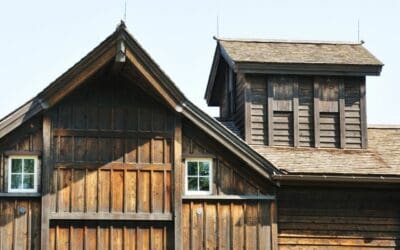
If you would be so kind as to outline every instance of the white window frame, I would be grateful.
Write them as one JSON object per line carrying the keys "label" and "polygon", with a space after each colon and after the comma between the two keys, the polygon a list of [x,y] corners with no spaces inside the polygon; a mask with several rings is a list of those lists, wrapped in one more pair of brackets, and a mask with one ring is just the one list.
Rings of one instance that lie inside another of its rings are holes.
{"label": "white window frame", "polygon": [[[8,192],[11,193],[37,193],[38,189],[38,167],[39,161],[37,156],[26,156],[12,155],[14,156],[9,156],[8,163]],[[12,160],[15,159],[22,159],[20,160],[29,159],[33,159],[34,161],[34,171],[33,176],[34,174],[34,180],[33,187],[32,189],[18,188],[12,188],[11,182],[12,170]]]}
{"label": "white window frame", "polygon": [[[213,178],[213,159],[209,158],[186,158],[185,161],[185,181],[184,179],[185,185],[185,195],[208,195],[212,194]],[[188,162],[193,162],[191,161],[195,161],[200,162],[198,161],[208,162],[209,166],[209,191],[202,191],[198,190],[198,191],[189,190],[188,187],[188,180],[189,176],[188,175]]]}

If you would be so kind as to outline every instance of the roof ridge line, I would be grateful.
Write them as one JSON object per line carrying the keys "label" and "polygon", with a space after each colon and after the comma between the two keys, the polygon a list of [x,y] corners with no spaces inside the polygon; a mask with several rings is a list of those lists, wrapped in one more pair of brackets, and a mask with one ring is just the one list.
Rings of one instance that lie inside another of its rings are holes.
{"label": "roof ridge line", "polygon": [[243,42],[264,43],[287,43],[308,44],[319,44],[340,45],[360,45],[364,44],[364,41],[357,42],[347,41],[336,41],[316,40],[305,40],[285,39],[272,39],[242,38],[228,38],[218,37],[214,36],[213,38],[218,41],[239,42]]}

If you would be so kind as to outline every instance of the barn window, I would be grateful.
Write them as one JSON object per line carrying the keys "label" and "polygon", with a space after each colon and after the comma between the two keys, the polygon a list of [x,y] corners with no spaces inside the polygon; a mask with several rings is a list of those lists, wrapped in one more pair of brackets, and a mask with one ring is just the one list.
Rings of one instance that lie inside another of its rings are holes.
{"label": "barn window", "polygon": [[37,157],[29,156],[12,156],[9,158],[8,179],[8,188],[9,192],[37,192],[37,183],[38,161]]}
{"label": "barn window", "polygon": [[196,195],[207,194],[211,194],[212,190],[211,191],[212,179],[212,159],[186,159],[185,165],[186,169],[185,174],[186,172],[185,188],[186,194],[192,194]]}

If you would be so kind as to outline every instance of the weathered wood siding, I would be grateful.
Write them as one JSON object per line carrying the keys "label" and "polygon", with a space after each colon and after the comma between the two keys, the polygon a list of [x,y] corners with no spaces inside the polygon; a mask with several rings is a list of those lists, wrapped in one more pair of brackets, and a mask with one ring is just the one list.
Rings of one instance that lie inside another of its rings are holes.
{"label": "weathered wood siding", "polygon": [[130,249],[147,250],[145,249],[159,250],[172,249],[173,245],[171,239],[172,233],[171,228],[168,224],[162,223],[155,225],[145,222],[141,223],[123,222],[60,222],[58,223],[52,223],[50,229],[50,242],[49,244],[51,249],[65,250],[72,249],[76,250],[85,249],[94,249],[115,250]]}
{"label": "weathered wood siding", "polygon": [[251,103],[250,116],[251,122],[247,124],[251,125],[250,132],[250,141],[248,140],[249,143],[260,145],[264,145],[268,143],[268,134],[267,111],[267,90],[266,81],[265,77],[251,76],[247,76],[246,78],[250,87],[250,94],[251,94],[249,102]]}
{"label": "weathered wood siding", "polygon": [[278,218],[279,240],[279,249],[398,249],[400,237],[400,201],[398,190],[337,188],[312,187],[308,188],[293,187],[279,189],[278,198]]}
{"label": "weathered wood siding", "polygon": [[58,212],[162,213],[171,213],[171,173],[172,167],[171,158],[172,154],[171,143],[173,127],[172,118],[168,111],[137,88],[128,87],[119,77],[104,82],[100,80],[78,90],[54,108],[53,122],[54,184],[56,192],[53,199],[51,211]]}
{"label": "weathered wood siding", "polygon": [[232,202],[222,201],[192,201],[183,203],[183,221],[184,249],[271,249],[270,203],[263,201]]}
{"label": "weathered wood siding", "polygon": [[232,117],[238,130],[240,131],[240,135],[243,139],[244,138],[245,128],[245,90],[247,86],[246,80],[243,74],[235,74],[236,76],[236,96],[235,100],[236,102],[235,107],[236,105],[236,110]]}
{"label": "weathered wood siding", "polygon": [[[183,249],[270,249],[272,239],[270,200],[256,199],[245,199],[247,196],[260,197],[274,193],[274,188],[260,178],[257,174],[245,167],[244,163],[235,158],[221,147],[211,138],[193,126],[190,122],[186,121],[183,127],[183,140],[182,153],[184,158],[193,157],[205,157],[213,159],[213,173],[212,194],[206,198],[199,200],[189,196],[184,197],[182,211],[182,231]],[[243,199],[226,201],[220,197],[235,195]]]}
{"label": "weathered wood siding", "polygon": [[249,144],[259,145],[307,147],[340,148],[365,148],[367,139],[365,116],[365,100],[362,93],[362,87],[365,83],[365,78],[361,77],[304,76],[288,75],[247,75],[243,77],[250,86],[250,115],[245,117],[251,121],[245,123],[245,130],[250,131],[249,136],[244,137]]}
{"label": "weathered wood siding", "polygon": [[0,249],[15,249],[21,250],[40,249],[40,199],[10,198],[0,198]]}
{"label": "weathered wood siding", "polygon": [[314,100],[313,87],[313,79],[310,77],[306,77],[302,78],[299,78],[299,112],[298,110],[299,118],[299,147],[310,147],[314,146],[314,113],[313,104]]}
{"label": "weathered wood siding", "polygon": [[346,78],[345,81],[345,125],[346,133],[345,131],[346,145],[347,148],[362,148],[361,120],[361,106],[360,102],[361,98],[360,87],[364,79],[362,78]]}
{"label": "weathered wood siding", "polygon": [[40,117],[28,121],[24,124],[5,137],[0,141],[0,192],[7,192],[8,180],[8,162],[7,164],[8,157],[7,152],[11,153],[14,152],[18,154],[25,153],[31,153],[40,154],[42,147],[42,133],[41,122]]}

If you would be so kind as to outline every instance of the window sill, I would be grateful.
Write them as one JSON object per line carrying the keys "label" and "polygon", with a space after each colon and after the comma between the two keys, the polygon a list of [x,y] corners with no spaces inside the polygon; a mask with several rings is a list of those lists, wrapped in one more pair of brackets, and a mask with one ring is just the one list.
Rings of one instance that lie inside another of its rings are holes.
{"label": "window sill", "polygon": [[21,193],[16,192],[12,192],[8,193],[0,192],[0,198],[4,197],[13,198],[20,198],[18,197],[25,198],[29,198],[40,197],[42,196],[41,193],[36,193],[38,192],[33,193],[29,193],[19,192]]}

